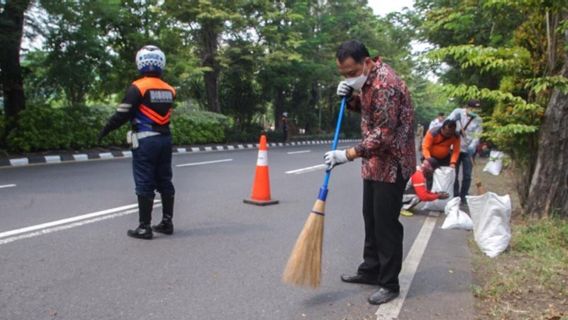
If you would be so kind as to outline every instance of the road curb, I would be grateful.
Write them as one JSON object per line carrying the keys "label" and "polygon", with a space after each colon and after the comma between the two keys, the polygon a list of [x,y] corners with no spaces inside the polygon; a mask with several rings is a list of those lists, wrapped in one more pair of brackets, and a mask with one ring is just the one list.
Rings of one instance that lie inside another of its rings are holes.
{"label": "road curb", "polygon": [[[5,167],[20,167],[38,164],[50,164],[74,162],[79,162],[104,159],[119,159],[132,157],[132,150],[112,150],[114,151],[96,152],[90,152],[70,154],[39,155],[26,157],[0,158],[0,168]],[[249,149],[253,149],[258,148],[258,143],[243,143],[239,144],[215,145],[200,146],[178,147],[173,147],[173,154],[179,154],[219,151],[225,151]],[[309,141],[304,141],[281,143],[269,143],[268,147],[298,146],[309,145],[331,144],[332,140],[311,140]],[[344,139],[339,141],[343,143],[348,142],[357,142],[357,139]]]}

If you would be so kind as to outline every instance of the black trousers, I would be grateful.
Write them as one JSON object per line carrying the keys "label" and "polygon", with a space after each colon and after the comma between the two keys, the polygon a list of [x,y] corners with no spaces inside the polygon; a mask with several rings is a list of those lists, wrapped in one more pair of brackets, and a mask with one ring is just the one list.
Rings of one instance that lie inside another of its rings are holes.
{"label": "black trousers", "polygon": [[135,190],[137,195],[147,197],[154,197],[156,189],[162,195],[174,196],[175,189],[172,183],[172,137],[169,135],[157,135],[144,138],[139,140],[139,147],[133,150],[133,174],[135,182]]}
{"label": "black trousers", "polygon": [[363,185],[363,214],[365,226],[365,236],[363,256],[364,260],[358,268],[358,273],[373,277],[377,277],[379,285],[390,290],[399,291],[399,285],[398,276],[401,270],[403,253],[403,227],[399,220],[400,211],[402,204],[402,198],[406,181],[402,177],[400,169],[399,168],[396,182],[392,183],[364,180]]}

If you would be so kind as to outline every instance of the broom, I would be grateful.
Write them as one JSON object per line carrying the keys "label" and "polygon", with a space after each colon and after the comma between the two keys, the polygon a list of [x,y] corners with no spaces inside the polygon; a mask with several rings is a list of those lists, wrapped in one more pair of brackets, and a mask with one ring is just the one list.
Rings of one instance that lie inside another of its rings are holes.
{"label": "broom", "polygon": [[[328,186],[331,170],[327,169],[323,184],[320,189],[318,197],[298,238],[292,251],[283,274],[283,282],[299,286],[310,286],[314,288],[319,287],[321,276],[321,265],[325,207],[325,203],[328,191]],[[332,147],[332,151],[337,148],[340,129],[345,107],[346,101],[345,97],[342,99],[333,142]]]}

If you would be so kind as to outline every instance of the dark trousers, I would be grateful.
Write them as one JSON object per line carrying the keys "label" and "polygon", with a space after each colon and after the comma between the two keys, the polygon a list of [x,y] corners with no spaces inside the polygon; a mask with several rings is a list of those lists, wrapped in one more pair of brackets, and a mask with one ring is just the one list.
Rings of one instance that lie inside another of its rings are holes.
{"label": "dark trousers", "polygon": [[172,181],[172,139],[170,135],[157,135],[144,138],[139,140],[139,147],[133,151],[133,173],[134,177],[136,194],[140,196],[149,197],[154,197],[154,191],[156,190],[163,195],[174,195],[175,191]]}
{"label": "dark trousers", "polygon": [[402,200],[405,184],[399,168],[396,182],[392,183],[364,180],[363,185],[363,215],[365,226],[365,236],[363,256],[364,260],[358,269],[358,273],[367,275],[371,277],[377,277],[379,285],[390,290],[399,291],[399,285],[398,276],[402,267],[403,247],[403,227],[399,220],[399,216],[402,204]]}
{"label": "dark trousers", "polygon": [[[471,181],[473,166],[473,158],[466,152],[460,152],[459,160],[456,165],[456,176],[454,186],[454,196],[459,196],[465,202],[465,197],[468,193],[471,185]],[[462,175],[461,190],[460,187],[459,178],[459,174],[460,166],[462,169]]]}

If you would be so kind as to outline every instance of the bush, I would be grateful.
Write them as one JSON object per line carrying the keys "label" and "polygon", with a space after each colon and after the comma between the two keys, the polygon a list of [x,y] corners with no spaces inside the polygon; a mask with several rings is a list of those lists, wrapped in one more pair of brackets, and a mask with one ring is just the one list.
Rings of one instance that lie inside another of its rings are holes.
{"label": "bush", "polygon": [[[13,130],[7,137],[6,142],[7,149],[12,152],[28,152],[59,149],[74,150],[97,147],[97,136],[116,109],[110,106],[70,107],[55,108],[48,106],[31,105],[27,107],[20,115],[17,129]],[[173,111],[171,127],[174,145],[187,145],[232,142],[258,142],[259,136],[263,130],[260,125],[252,124],[243,129],[229,126],[229,119],[223,115],[205,111],[193,110],[186,106],[181,106]],[[126,133],[130,128],[129,124],[124,124],[121,128],[110,133],[102,142],[102,146],[115,146],[126,147]],[[315,140],[320,139],[332,139],[332,133],[317,135],[298,135],[289,137],[289,141]],[[282,132],[268,131],[267,136],[269,142],[283,142]],[[3,130],[3,117],[0,121],[0,130]],[[342,133],[340,137],[345,139],[346,135]]]}
{"label": "bush", "polygon": [[[104,107],[72,107],[54,108],[47,106],[29,106],[19,114],[18,127],[7,136],[7,146],[10,151],[25,152],[59,149],[78,149],[94,147],[97,143],[97,135],[113,112],[114,108]],[[126,128],[111,133],[104,141],[104,145],[124,145]]]}
{"label": "bush", "polygon": [[188,145],[195,144],[220,143],[225,141],[225,132],[228,126],[228,118],[223,115],[211,112],[195,110],[191,110],[182,107],[174,110],[171,127],[174,145]]}
{"label": "bush", "polygon": [[[227,142],[245,142],[258,143],[260,135],[263,131],[263,127],[257,124],[251,124],[246,126],[242,129],[236,126],[228,128],[226,132]],[[271,139],[270,135],[267,135],[268,141],[271,142],[282,141],[280,140],[275,140]]]}

